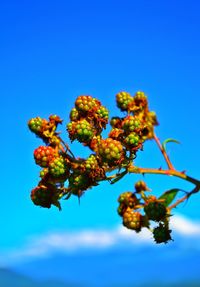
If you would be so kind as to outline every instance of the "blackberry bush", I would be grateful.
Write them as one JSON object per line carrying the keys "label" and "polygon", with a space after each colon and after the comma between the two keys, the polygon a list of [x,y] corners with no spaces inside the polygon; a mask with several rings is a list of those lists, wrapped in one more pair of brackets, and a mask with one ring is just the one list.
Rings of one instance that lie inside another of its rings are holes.
{"label": "blackberry bush", "polygon": [[[109,120],[109,111],[98,99],[88,95],[82,95],[78,96],[69,114],[69,120],[66,126],[70,141],[77,141],[92,152],[86,159],[75,155],[56,129],[63,121],[57,114],[51,114],[47,120],[38,116],[28,120],[28,128],[44,143],[34,150],[34,161],[40,168],[38,186],[31,191],[31,200],[36,205],[45,208],[49,208],[53,205],[61,210],[60,200],[76,196],[80,200],[83,194],[103,181],[107,181],[111,185],[115,184],[128,174],[154,174],[178,177],[194,185],[192,190],[185,192],[178,188],[161,192],[157,198],[143,180],[137,181],[134,186],[134,190],[123,192],[118,196],[117,214],[121,217],[123,226],[138,233],[145,228],[149,229],[156,244],[166,243],[172,240],[170,226],[171,211],[200,190],[200,181],[182,172],[175,169],[167,153],[166,147],[168,142],[179,143],[173,139],[168,139],[161,143],[155,133],[155,129],[158,124],[158,120],[155,112],[150,110],[147,95],[140,90],[133,95],[123,90],[116,95],[116,105],[122,113],[121,117],[116,115]],[[135,161],[148,139],[156,143],[166,163],[166,169],[147,168],[136,166]],[[106,138],[102,133],[107,126],[110,122],[110,129]]]}

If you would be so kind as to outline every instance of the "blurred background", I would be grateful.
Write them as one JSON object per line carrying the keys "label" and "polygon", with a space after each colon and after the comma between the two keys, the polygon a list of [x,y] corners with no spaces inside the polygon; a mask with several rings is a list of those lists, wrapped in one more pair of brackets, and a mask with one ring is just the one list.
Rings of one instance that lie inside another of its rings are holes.
{"label": "blurred background", "polygon": [[[59,212],[54,206],[49,210],[34,206],[30,199],[30,191],[37,185],[39,178],[39,167],[34,164],[33,150],[43,143],[28,130],[27,122],[30,118],[38,116],[46,119],[51,114],[58,114],[64,121],[60,129],[63,139],[70,144],[66,131],[66,125],[69,121],[69,113],[77,96],[84,94],[89,94],[99,99],[110,111],[110,116],[121,115],[115,104],[115,94],[124,90],[132,94],[139,90],[144,91],[148,97],[151,110],[156,111],[160,125],[155,130],[161,141],[171,137],[181,141],[180,145],[168,143],[168,153],[177,170],[186,170],[188,174],[198,179],[200,175],[200,155],[199,150],[200,138],[199,121],[200,69],[200,5],[198,1],[192,0],[144,1],[127,0],[121,1],[103,0],[99,1],[81,0],[69,1],[7,0],[0,3],[0,61],[1,157],[0,173],[1,179],[0,234],[0,286],[7,287],[104,286],[122,287],[141,286],[200,286],[200,215],[199,206],[200,194],[193,195],[188,202],[184,203],[174,210],[171,220],[172,235],[174,240],[167,244],[156,245],[148,232],[143,232],[138,235],[123,228],[117,212],[117,198],[122,191],[133,190],[134,182],[143,178],[132,174],[110,187],[109,183],[104,183],[86,192],[79,205],[77,198],[61,202],[63,210]],[[175,178],[161,176],[145,175],[145,182],[157,194],[174,187],[190,191],[193,185]],[[154,142],[145,143],[144,152],[139,152],[136,161],[136,165],[147,167],[165,167],[165,163]],[[74,142],[70,149],[78,156],[88,156],[90,151]]]}

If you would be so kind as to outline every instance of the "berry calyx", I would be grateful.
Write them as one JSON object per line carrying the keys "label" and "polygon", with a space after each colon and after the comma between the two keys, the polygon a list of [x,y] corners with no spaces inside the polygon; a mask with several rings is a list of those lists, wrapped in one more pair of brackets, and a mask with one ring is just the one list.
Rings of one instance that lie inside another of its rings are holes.
{"label": "berry calyx", "polygon": [[147,186],[145,182],[142,180],[138,181],[135,183],[135,190],[138,194],[139,193],[143,191],[150,191],[150,190]]}

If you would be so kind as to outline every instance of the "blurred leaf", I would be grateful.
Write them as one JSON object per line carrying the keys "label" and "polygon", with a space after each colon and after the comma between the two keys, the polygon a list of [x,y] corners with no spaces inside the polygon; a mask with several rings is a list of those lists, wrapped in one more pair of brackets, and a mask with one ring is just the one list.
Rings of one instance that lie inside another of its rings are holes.
{"label": "blurred leaf", "polygon": [[170,138],[168,139],[167,139],[162,143],[162,147],[166,152],[166,144],[170,142],[174,142],[175,143],[180,144],[180,142],[174,139]]}
{"label": "blurred leaf", "polygon": [[163,193],[159,198],[159,199],[163,199],[166,201],[163,203],[166,207],[170,205],[170,204],[174,199],[179,191],[181,191],[181,189],[175,188],[170,190],[169,190]]}
{"label": "blurred leaf", "polygon": [[114,179],[111,181],[111,184],[113,184],[122,179],[127,173],[126,169],[125,171],[120,174]]}

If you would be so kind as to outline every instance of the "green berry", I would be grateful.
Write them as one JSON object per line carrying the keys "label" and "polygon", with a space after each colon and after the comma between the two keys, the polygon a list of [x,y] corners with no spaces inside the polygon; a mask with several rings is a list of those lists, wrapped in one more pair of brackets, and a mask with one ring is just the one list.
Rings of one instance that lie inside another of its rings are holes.
{"label": "green berry", "polygon": [[124,152],[122,144],[119,141],[109,138],[106,139],[101,141],[98,148],[98,152],[103,161],[104,161],[111,165],[115,165],[121,163],[124,159]]}
{"label": "green berry", "polygon": [[75,126],[75,136],[78,141],[82,143],[86,142],[86,143],[90,141],[94,135],[94,130],[90,123],[87,120],[83,119],[79,121],[78,121]]}
{"label": "green berry", "polygon": [[108,121],[109,116],[109,112],[107,108],[101,105],[98,109],[96,113],[97,113],[98,117],[107,121]]}
{"label": "green berry", "polygon": [[48,124],[48,121],[45,119],[39,118],[41,117],[35,117],[37,118],[33,118],[28,121],[28,125],[29,129],[37,135],[41,135],[41,134],[46,128]]}
{"label": "green berry", "polygon": [[128,111],[129,105],[133,100],[133,97],[128,93],[124,91],[121,92],[116,95],[116,97],[117,107],[120,108],[121,111]]}
{"label": "green berry", "polygon": [[57,156],[59,157],[56,157],[50,162],[49,167],[49,172],[51,176],[56,178],[60,178],[62,177],[67,178],[69,174],[69,170],[68,169],[66,159],[61,156]]}
{"label": "green berry", "polygon": [[78,110],[76,108],[72,108],[71,112],[70,113],[70,120],[73,121],[78,121],[80,117]]}
{"label": "green berry", "polygon": [[171,233],[171,230],[163,224],[160,223],[158,227],[154,228],[153,233],[154,238],[155,242],[159,244],[160,243],[166,243],[171,240],[172,240],[170,233]]}
{"label": "green berry", "polygon": [[134,208],[136,204],[137,205],[138,204],[138,200],[135,194],[131,192],[127,191],[128,192],[125,192],[119,195],[121,196],[118,197],[118,201],[120,204],[124,204],[127,207]]}
{"label": "green berry", "polygon": [[164,204],[160,202],[156,201],[152,201],[154,202],[150,202],[145,205],[144,210],[147,216],[150,220],[157,221],[163,220],[166,216],[167,214],[167,210]]}
{"label": "green berry", "polygon": [[137,91],[133,98],[134,99],[133,104],[134,102],[134,111],[136,112],[140,112],[146,110],[148,106],[147,96],[143,93],[145,92],[138,91],[138,93]]}
{"label": "green berry", "polygon": [[82,95],[77,98],[75,102],[75,106],[77,110],[83,113],[87,113],[93,111],[93,110],[97,110],[100,106],[101,104],[97,99],[90,96],[84,95]]}
{"label": "green berry", "polygon": [[123,225],[129,229],[136,230],[134,231],[139,232],[141,230],[142,224],[142,215],[138,212],[136,212],[129,208],[126,208],[128,209],[124,212],[123,217]]}
{"label": "green berry", "polygon": [[124,140],[124,143],[127,148],[132,148],[130,149],[134,148],[139,147],[140,143],[140,137],[135,133],[134,132],[130,133]]}
{"label": "green berry", "polygon": [[141,122],[139,118],[135,116],[128,116],[123,120],[122,124],[122,128],[126,133],[130,133],[136,131],[141,128]]}
{"label": "green berry", "polygon": [[96,169],[98,166],[98,162],[96,156],[96,155],[91,154],[86,160],[84,164],[84,165],[86,169],[86,171],[90,171]]}

